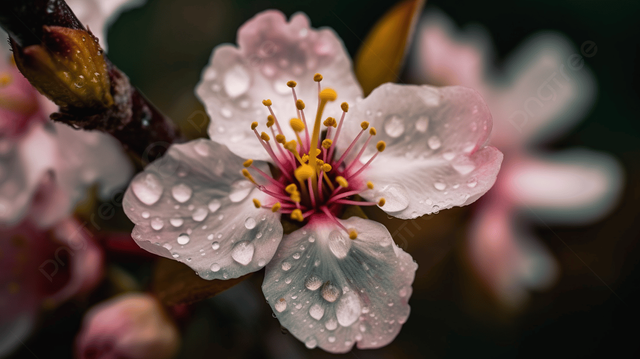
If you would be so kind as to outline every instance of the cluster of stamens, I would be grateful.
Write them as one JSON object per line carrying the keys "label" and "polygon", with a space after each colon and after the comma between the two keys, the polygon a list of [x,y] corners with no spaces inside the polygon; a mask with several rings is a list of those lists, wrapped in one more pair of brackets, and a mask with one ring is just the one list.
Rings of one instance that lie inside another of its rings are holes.
{"label": "cluster of stamens", "polygon": [[[296,110],[296,117],[290,119],[289,123],[297,138],[288,140],[285,136],[280,123],[272,108],[272,100],[266,99],[261,103],[269,109],[266,125],[272,136],[265,132],[257,132],[258,122],[252,122],[251,128],[260,142],[271,158],[277,170],[273,177],[256,167],[251,159],[244,162],[243,175],[260,190],[270,196],[269,203],[263,204],[257,199],[252,199],[256,208],[263,208],[289,215],[291,220],[302,222],[315,213],[323,213],[338,226],[348,233],[351,239],[357,238],[357,232],[353,229],[347,229],[338,221],[336,215],[344,205],[381,206],[385,205],[385,198],[380,198],[378,202],[357,201],[353,197],[374,187],[372,183],[361,179],[360,175],[386,146],[383,140],[376,144],[377,151],[365,164],[361,164],[360,159],[371,140],[376,134],[376,128],[370,127],[367,121],[361,123],[361,130],[345,151],[339,157],[335,150],[335,145],[338,141],[349,106],[346,102],[341,103],[342,114],[339,122],[331,116],[322,121],[322,116],[327,103],[334,101],[337,97],[336,92],[329,88],[321,89],[322,74],[315,74],[314,79],[318,86],[318,106],[311,133],[309,132],[305,112],[305,103],[297,97],[295,89],[298,84],[294,81],[287,82],[287,86],[291,88]],[[345,160],[361,137],[368,129],[369,135],[359,152],[348,164]],[[258,174],[269,183],[265,185],[261,184],[253,177],[250,170]],[[323,124],[327,131],[321,131]],[[273,136],[275,143],[270,142]]]}

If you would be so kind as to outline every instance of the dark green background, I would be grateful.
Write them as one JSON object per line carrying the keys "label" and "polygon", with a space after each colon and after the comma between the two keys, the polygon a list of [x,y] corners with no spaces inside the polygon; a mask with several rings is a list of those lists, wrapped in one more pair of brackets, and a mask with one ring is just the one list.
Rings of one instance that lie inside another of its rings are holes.
{"label": "dark green background", "polygon": [[[348,358],[405,357],[446,358],[511,357],[636,357],[640,354],[638,341],[640,265],[638,239],[640,232],[640,132],[639,122],[640,92],[640,1],[525,0],[517,1],[433,0],[426,7],[438,6],[460,25],[479,23],[486,27],[494,40],[498,53],[498,63],[526,37],[539,30],[558,30],[578,45],[590,39],[598,45],[598,53],[586,62],[596,76],[599,87],[597,101],[588,115],[565,136],[548,147],[560,149],[579,146],[610,153],[625,166],[626,184],[621,204],[605,219],[588,226],[536,228],[536,234],[549,246],[560,263],[563,277],[551,291],[535,294],[528,309],[518,314],[505,314],[476,289],[468,289],[471,279],[462,267],[459,251],[463,230],[447,235],[451,242],[441,256],[429,256],[430,246],[410,246],[408,250],[420,265],[411,301],[412,313],[397,339],[389,347],[374,351],[354,351],[343,356]],[[329,26],[337,31],[353,57],[375,20],[393,5],[394,1],[280,1],[148,0],[144,7],[125,13],[109,31],[109,56],[154,103],[183,127],[190,136],[205,135],[207,127],[193,128],[186,121],[200,106],[193,94],[193,90],[214,46],[226,42],[234,42],[237,28],[256,13],[269,8],[277,8],[289,15],[299,10],[307,13],[314,27]],[[181,358],[270,357],[266,349],[283,338],[272,339],[266,332],[278,327],[262,297],[248,301],[247,308],[258,305],[256,317],[247,319],[233,309],[225,297],[248,295],[241,290],[260,296],[261,274],[252,278],[242,289],[193,308],[196,320],[185,324],[187,335]],[[73,336],[79,325],[80,313],[73,307],[66,306],[43,321],[43,330],[26,343],[39,358],[67,357]],[[428,224],[433,226],[454,216],[466,221],[472,209],[446,211],[429,219]],[[319,349],[307,351],[302,344],[288,338],[284,341],[298,349],[290,352],[292,358],[298,353],[312,357],[329,357]],[[33,357],[29,351],[21,350],[16,357]],[[554,231],[567,243],[568,248],[555,237]],[[68,318],[62,325],[55,319]]]}

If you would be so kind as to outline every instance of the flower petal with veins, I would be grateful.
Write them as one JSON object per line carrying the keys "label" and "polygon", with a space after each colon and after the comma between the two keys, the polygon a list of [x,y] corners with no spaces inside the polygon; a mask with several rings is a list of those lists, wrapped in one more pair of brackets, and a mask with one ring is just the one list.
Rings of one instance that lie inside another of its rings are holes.
{"label": "flower petal with veins", "polygon": [[[321,73],[326,84],[338,92],[338,101],[353,102],[363,94],[353,74],[351,61],[341,41],[331,29],[311,29],[307,16],[301,13],[294,14],[288,23],[280,11],[266,11],[257,15],[242,26],[238,32],[238,47],[223,44],[215,49],[196,89],[197,94],[206,107],[211,120],[208,131],[212,140],[227,145],[237,156],[268,161],[268,156],[253,134],[249,124],[255,121],[266,120],[269,113],[260,102],[265,99],[272,99],[274,113],[282,124],[284,135],[289,139],[295,138],[294,133],[287,124],[292,117],[297,117],[291,90],[286,84],[290,79],[296,81],[298,98],[303,99],[310,108],[315,108],[318,96],[317,87],[313,80],[314,73]],[[340,117],[340,107],[326,109],[325,116]]]}
{"label": "flower petal with veins", "polygon": [[[281,215],[267,210],[254,208],[253,197],[266,203],[267,197],[241,176],[242,160],[234,155],[224,146],[208,140],[202,139],[170,147],[165,156],[146,167],[144,172],[138,174],[125,194],[123,204],[126,215],[136,224],[132,237],[143,248],[153,253],[185,263],[205,279],[232,279],[260,269],[272,258],[282,238],[283,230],[279,220]],[[268,169],[262,164],[263,171]]]}
{"label": "flower petal with veins", "polygon": [[[282,325],[309,347],[318,346],[331,353],[343,353],[349,351],[356,342],[359,349],[382,347],[393,340],[408,317],[410,309],[408,303],[412,290],[411,285],[413,281],[417,265],[410,256],[395,245],[387,229],[381,224],[369,220],[353,217],[340,222],[347,228],[355,228],[358,232],[358,239],[352,240],[333,223],[319,219],[312,221],[304,227],[285,237],[276,255],[267,267],[263,287],[264,294]],[[336,255],[336,248],[340,248],[339,254],[346,252],[346,256]]]}

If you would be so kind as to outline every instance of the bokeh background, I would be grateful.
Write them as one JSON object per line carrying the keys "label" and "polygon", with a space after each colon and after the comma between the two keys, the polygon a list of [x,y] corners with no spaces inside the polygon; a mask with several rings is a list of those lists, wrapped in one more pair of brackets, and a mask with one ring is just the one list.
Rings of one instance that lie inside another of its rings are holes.
{"label": "bokeh background", "polygon": [[[405,249],[420,263],[411,300],[412,314],[393,344],[379,350],[350,352],[341,357],[367,358],[554,357],[639,357],[638,337],[640,264],[640,124],[640,23],[640,1],[521,0],[517,1],[432,0],[425,9],[441,9],[459,25],[480,24],[490,32],[497,52],[495,64],[499,69],[507,55],[531,34],[545,29],[562,32],[577,46],[587,40],[597,43],[598,53],[584,62],[595,75],[599,92],[589,113],[563,136],[544,146],[547,150],[583,147],[610,154],[624,166],[625,184],[620,201],[606,217],[587,225],[555,226],[536,225],[535,232],[559,262],[561,277],[548,291],[534,292],[528,304],[521,311],[507,310],[485,291],[464,257],[463,245],[469,220],[476,206],[453,209],[421,219],[405,228]],[[148,0],[144,6],[124,13],[108,31],[109,57],[151,101],[176,122],[190,138],[206,136],[204,112],[193,91],[215,45],[234,41],[237,28],[259,11],[275,7],[289,16],[298,11],[306,12],[314,27],[329,26],[338,33],[353,57],[373,25],[396,2],[333,0],[318,1],[216,0]],[[264,300],[260,288],[262,272],[214,298],[185,309],[188,313],[179,324],[184,334],[180,358],[319,358],[332,356],[319,349],[310,350],[280,328]],[[13,358],[71,358],[73,340],[81,324],[82,312],[110,289],[107,282],[91,297],[73,301],[45,314],[40,329]],[[119,267],[108,270],[130,272],[143,286],[150,280],[152,259],[109,253],[107,258],[119,262]],[[393,234],[402,223],[372,210],[366,214],[383,220]],[[111,230],[130,228],[125,218],[111,220]],[[405,71],[400,81],[414,83]]]}

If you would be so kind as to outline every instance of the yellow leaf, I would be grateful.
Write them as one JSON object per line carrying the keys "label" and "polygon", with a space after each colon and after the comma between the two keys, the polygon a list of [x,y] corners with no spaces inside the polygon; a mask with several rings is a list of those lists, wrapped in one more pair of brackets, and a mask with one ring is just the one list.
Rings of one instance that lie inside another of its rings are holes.
{"label": "yellow leaf", "polygon": [[355,59],[355,68],[356,76],[360,83],[366,96],[375,88],[384,83],[394,81],[398,78],[418,17],[421,12],[425,2],[424,0],[406,0],[396,5],[383,16],[374,26],[361,47]]}

